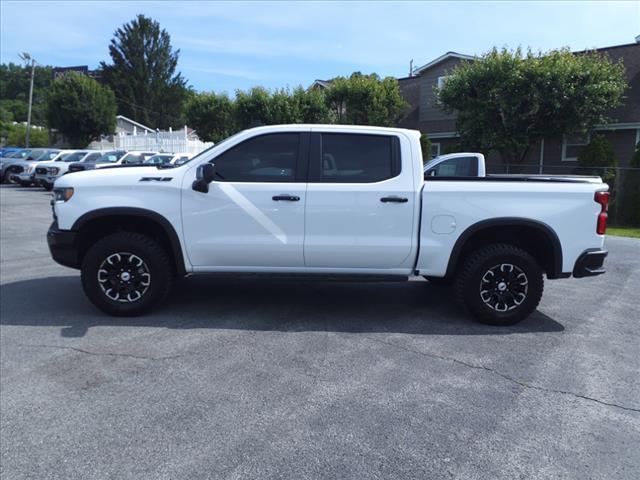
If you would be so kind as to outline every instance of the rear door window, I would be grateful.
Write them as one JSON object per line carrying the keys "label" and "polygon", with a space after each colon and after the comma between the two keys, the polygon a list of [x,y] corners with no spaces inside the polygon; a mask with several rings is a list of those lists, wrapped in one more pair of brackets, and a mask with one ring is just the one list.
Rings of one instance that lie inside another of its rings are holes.
{"label": "rear door window", "polygon": [[370,183],[382,181],[397,176],[400,172],[400,166],[399,143],[397,137],[384,135],[329,133],[322,133],[320,137],[320,162],[319,181],[326,183]]}

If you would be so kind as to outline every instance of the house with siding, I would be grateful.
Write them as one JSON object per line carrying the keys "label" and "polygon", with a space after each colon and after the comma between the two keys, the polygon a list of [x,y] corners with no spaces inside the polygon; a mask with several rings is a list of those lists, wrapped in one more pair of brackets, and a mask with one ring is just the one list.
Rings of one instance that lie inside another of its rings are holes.
{"label": "house with siding", "polygon": [[[409,105],[406,115],[399,123],[401,127],[419,130],[428,136],[432,143],[432,157],[442,153],[447,147],[460,141],[456,129],[455,115],[449,114],[443,111],[434,92],[434,87],[440,85],[452,70],[463,61],[474,61],[474,57],[454,52],[448,52],[424,65],[415,69],[412,76],[398,79],[401,93]],[[622,60],[625,67],[627,81],[630,87],[626,92],[624,104],[606,114],[612,121],[604,126],[597,126],[592,133],[602,134],[612,145],[620,167],[628,167],[636,145],[640,140],[640,37],[633,43],[597,49],[614,61]],[[525,160],[527,173],[579,173],[576,169],[577,158],[581,150],[589,143],[590,135],[583,137],[558,135],[553,137],[539,139],[531,148]],[[489,155],[488,160],[492,171],[498,172],[506,171],[497,155]],[[574,52],[578,55],[585,52]]]}

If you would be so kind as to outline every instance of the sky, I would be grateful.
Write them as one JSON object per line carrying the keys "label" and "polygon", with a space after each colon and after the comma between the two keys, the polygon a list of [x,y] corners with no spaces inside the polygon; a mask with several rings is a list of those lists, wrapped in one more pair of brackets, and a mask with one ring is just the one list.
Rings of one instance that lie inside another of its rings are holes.
{"label": "sky", "polygon": [[0,0],[0,61],[20,63],[19,52],[29,52],[39,63],[62,67],[84,65],[94,68],[102,61],[109,61],[108,45],[115,29],[141,13],[156,19],[170,34],[173,47],[180,50],[178,68],[196,90],[234,93],[236,89],[247,89],[256,85],[272,88],[308,86],[316,79],[324,79],[359,71],[387,76],[404,77],[408,75],[410,59],[417,68],[449,51],[478,56],[494,47],[520,47],[543,51],[563,47],[579,50],[631,43],[640,33],[640,1],[570,1],[420,2],[416,1],[298,2],[128,1],[50,1],[40,2]]}

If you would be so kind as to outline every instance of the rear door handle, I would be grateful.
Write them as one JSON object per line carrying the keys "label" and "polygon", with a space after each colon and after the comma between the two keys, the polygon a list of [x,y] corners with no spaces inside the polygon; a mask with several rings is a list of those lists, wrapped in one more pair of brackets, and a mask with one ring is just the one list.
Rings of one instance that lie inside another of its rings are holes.
{"label": "rear door handle", "polygon": [[277,201],[299,201],[301,197],[290,195],[277,195],[272,197],[272,200]]}
{"label": "rear door handle", "polygon": [[392,202],[395,203],[404,203],[408,202],[408,199],[404,197],[394,196],[390,196],[386,197],[382,197],[380,200],[381,202],[386,203]]}

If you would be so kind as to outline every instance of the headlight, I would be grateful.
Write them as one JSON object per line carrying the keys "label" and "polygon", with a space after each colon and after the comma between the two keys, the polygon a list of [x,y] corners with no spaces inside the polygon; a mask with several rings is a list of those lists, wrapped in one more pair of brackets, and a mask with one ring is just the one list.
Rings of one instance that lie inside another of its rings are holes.
{"label": "headlight", "polygon": [[56,188],[53,190],[54,196],[54,201],[58,202],[59,201],[65,202],[69,200],[73,196],[74,190],[73,188],[69,187],[67,188]]}
{"label": "headlight", "polygon": [[51,175],[57,175],[59,172],[59,168],[55,167],[52,167],[48,169],[48,170]]}

